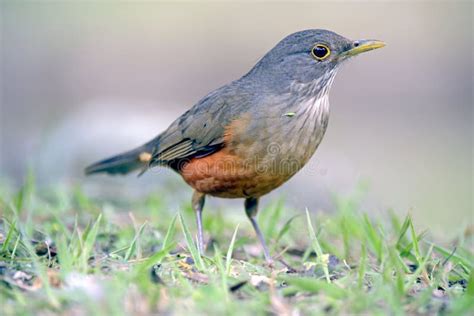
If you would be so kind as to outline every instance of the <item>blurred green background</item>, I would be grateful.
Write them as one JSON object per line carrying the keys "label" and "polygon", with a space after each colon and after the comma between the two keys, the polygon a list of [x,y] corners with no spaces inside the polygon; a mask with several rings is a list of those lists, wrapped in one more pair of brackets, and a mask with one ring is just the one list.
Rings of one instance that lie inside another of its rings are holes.
{"label": "blurred green background", "polygon": [[[289,182],[265,200],[283,196],[289,205],[314,211],[332,211],[334,194],[349,194],[362,184],[368,188],[361,203],[364,209],[378,216],[390,208],[401,214],[411,212],[417,222],[435,232],[447,234],[473,224],[473,77],[472,2],[320,2],[302,3],[204,2],[180,3],[91,1],[83,2],[1,1],[1,51],[0,174],[4,181],[18,186],[30,166],[43,187],[76,184],[84,185],[92,196],[101,196],[105,194],[135,197],[158,190],[164,185],[177,185],[185,195],[192,195],[177,176],[166,170],[155,170],[142,177],[110,178],[103,176],[84,178],[82,170],[89,163],[143,143],[163,130],[179,115],[210,91],[241,76],[281,39],[290,33],[309,28],[326,28],[353,39],[374,38],[386,41],[388,47],[361,56],[346,64],[339,73],[331,93],[331,120],[326,136],[309,165]],[[228,205],[241,209],[240,203],[212,200],[211,205]]]}

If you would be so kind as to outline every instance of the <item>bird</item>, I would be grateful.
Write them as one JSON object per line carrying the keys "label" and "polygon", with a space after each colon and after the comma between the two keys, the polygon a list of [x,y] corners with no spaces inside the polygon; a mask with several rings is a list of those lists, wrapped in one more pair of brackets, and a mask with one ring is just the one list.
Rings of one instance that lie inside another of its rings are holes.
{"label": "bird", "polygon": [[92,164],[84,170],[87,175],[98,173],[121,174],[137,171],[141,174],[150,168],[158,166],[170,168],[178,173],[193,190],[192,207],[195,213],[197,226],[197,247],[201,254],[204,250],[202,215],[206,196],[244,199],[244,208],[261,246],[265,260],[271,263],[272,258],[256,218],[260,198],[283,184],[301,169],[312,156],[321,142],[328,126],[329,112],[329,92],[340,66],[356,55],[385,46],[384,42],[377,40],[350,40],[332,31],[320,29],[308,29],[287,35],[271,49],[242,77],[210,92],[179,117],[163,132],[148,142],[134,149]]}

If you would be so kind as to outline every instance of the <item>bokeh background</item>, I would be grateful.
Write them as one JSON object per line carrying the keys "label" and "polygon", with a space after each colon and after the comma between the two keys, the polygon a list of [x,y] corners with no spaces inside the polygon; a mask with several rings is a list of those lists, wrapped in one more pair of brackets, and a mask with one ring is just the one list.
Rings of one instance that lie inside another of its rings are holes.
{"label": "bokeh background", "polygon": [[[362,208],[376,215],[391,209],[400,214],[411,213],[417,222],[435,232],[447,234],[473,223],[473,6],[471,1],[421,2],[319,2],[304,3],[204,2],[182,3],[87,1],[83,2],[1,1],[1,51],[0,173],[3,182],[18,186],[29,168],[33,169],[42,187],[82,184],[92,196],[140,197],[168,185],[176,186],[177,199],[187,199],[192,193],[174,173],[164,170],[155,170],[142,177],[111,178],[104,176],[85,178],[82,170],[89,163],[143,143],[163,130],[179,115],[210,91],[241,76],[284,36],[299,30],[311,28],[327,28],[352,39],[374,38],[386,41],[387,47],[360,56],[345,65],[338,75],[331,93],[331,119],[326,136],[310,164],[287,184],[266,198],[267,202],[284,195],[286,203],[297,208],[331,212],[335,209],[334,196],[352,194],[364,187]],[[209,206],[241,208],[240,203],[213,200]]]}

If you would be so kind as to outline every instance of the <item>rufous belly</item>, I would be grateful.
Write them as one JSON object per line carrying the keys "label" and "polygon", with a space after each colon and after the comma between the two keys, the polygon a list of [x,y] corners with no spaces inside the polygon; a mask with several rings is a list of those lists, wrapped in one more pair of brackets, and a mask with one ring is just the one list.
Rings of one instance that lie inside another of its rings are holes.
{"label": "rufous belly", "polygon": [[225,148],[208,156],[200,158],[194,158],[189,161],[182,164],[179,171],[184,180],[197,191],[214,196],[226,198],[234,198],[257,197],[261,196],[269,192],[283,184],[289,177],[288,175],[281,173],[266,166],[259,165],[250,159],[243,159],[231,153]]}

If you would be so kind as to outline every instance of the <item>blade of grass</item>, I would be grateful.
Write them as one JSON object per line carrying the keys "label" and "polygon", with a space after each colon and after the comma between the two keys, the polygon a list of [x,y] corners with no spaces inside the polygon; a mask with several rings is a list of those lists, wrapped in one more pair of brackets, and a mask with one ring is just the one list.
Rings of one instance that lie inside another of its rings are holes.
{"label": "blade of grass", "polygon": [[359,262],[358,273],[358,285],[359,289],[362,289],[363,288],[364,282],[367,266],[367,250],[365,245],[363,243],[361,246],[361,257]]}
{"label": "blade of grass", "polygon": [[18,235],[14,245],[10,258],[11,265],[13,263],[16,253],[16,252],[21,241],[21,236],[19,233]]}
{"label": "blade of grass", "polygon": [[74,257],[70,255],[68,244],[66,235],[62,235],[57,239],[56,243],[57,247],[57,254],[58,258],[61,268],[60,270],[64,277],[65,276],[67,272],[68,273],[72,271],[74,262]]}
{"label": "blade of grass", "polygon": [[175,225],[176,220],[178,215],[176,214],[173,218],[171,222],[168,227],[163,243],[162,248],[163,249],[167,248],[174,238],[176,230]]}
{"label": "blade of grass", "polygon": [[[406,247],[402,249],[402,247],[396,248],[399,249],[400,256],[405,257],[415,262],[417,259],[415,254],[412,254],[413,246],[414,248],[414,244],[415,243],[411,242],[410,243],[406,245]],[[426,229],[425,231],[422,232],[416,237],[418,244],[420,243],[427,233]]]}
{"label": "blade of grass", "polygon": [[275,244],[278,244],[282,237],[287,234],[290,228],[292,221],[301,215],[294,215],[289,219],[287,220],[282,228],[279,232],[275,241]]}
{"label": "blade of grass", "polygon": [[232,256],[236,238],[239,227],[239,225],[237,225],[233,234],[226,256],[226,263],[225,274],[228,276],[230,273],[231,264],[232,260]]}
{"label": "blade of grass", "polygon": [[187,226],[181,214],[179,214],[180,223],[183,231],[188,248],[195,263],[197,268],[201,271],[205,271],[205,266],[201,256],[201,254],[196,246]]}
{"label": "blade of grass", "polygon": [[472,297],[474,297],[474,272],[471,272],[469,276],[469,278],[468,285],[466,290],[466,294]]}
{"label": "blade of grass", "polygon": [[409,223],[412,240],[413,247],[415,254],[416,259],[418,264],[422,261],[422,257],[420,253],[419,243],[418,242],[418,238],[415,231],[414,226],[412,221],[410,219]]}
{"label": "blade of grass", "polygon": [[409,271],[399,256],[398,252],[395,247],[388,247],[388,257],[387,264],[389,264],[391,269],[395,271],[395,280],[394,285],[399,298],[403,297],[405,290],[405,286],[404,282],[406,277],[405,272]]}
{"label": "blade of grass", "polygon": [[383,245],[382,241],[379,237],[379,235],[366,214],[364,214],[364,221],[367,240],[372,247],[374,251],[379,262],[379,263],[383,261],[383,250],[382,245]]}
{"label": "blade of grass", "polygon": [[[9,223],[9,229],[6,237],[3,243],[3,245],[1,251],[3,253],[5,253],[11,240],[13,236],[13,234],[16,230],[16,220],[13,220],[13,222]],[[5,220],[4,223],[6,222]]]}
{"label": "blade of grass", "polygon": [[277,279],[284,281],[290,285],[295,287],[302,291],[313,293],[319,293],[321,292],[330,297],[336,299],[342,299],[348,296],[348,292],[344,289],[340,287],[333,283],[328,283],[320,280],[303,277],[281,277]]}
{"label": "blade of grass", "polygon": [[441,246],[435,245],[435,244],[431,242],[427,242],[428,244],[433,246],[436,251],[442,254],[445,258],[449,258],[449,260],[456,264],[460,265],[466,270],[469,275],[473,269],[473,267],[471,261],[460,256],[456,253]]}
{"label": "blade of grass", "polygon": [[126,261],[130,260],[130,259],[135,252],[135,251],[137,247],[137,243],[139,239],[142,234],[144,229],[147,224],[146,220],[140,227],[134,237],[125,255],[124,260]]}
{"label": "blade of grass", "polygon": [[88,261],[91,256],[94,246],[100,225],[101,220],[102,218],[102,214],[99,215],[94,223],[91,228],[87,230],[87,232],[83,234],[82,239],[83,240],[82,249],[79,262],[81,263],[81,268],[84,273],[88,270]]}
{"label": "blade of grass", "polygon": [[405,218],[404,222],[400,230],[398,239],[396,245],[396,246],[399,250],[402,246],[402,243],[405,237],[407,231],[410,226],[411,219],[409,215],[408,214]]}
{"label": "blade of grass", "polygon": [[327,259],[328,256],[324,254],[322,250],[319,242],[316,236],[311,220],[308,209],[306,209],[306,214],[308,229],[312,246],[314,251],[316,252],[317,258],[317,263],[321,265],[323,269],[326,279],[327,282],[330,283],[329,271],[328,269],[327,260],[324,259],[325,258]]}
{"label": "blade of grass", "polygon": [[227,278],[228,274],[226,272],[226,266],[225,268],[223,262],[222,258],[222,254],[218,246],[214,244],[214,253],[215,251],[214,258],[214,262],[217,268],[220,273],[221,283],[222,288],[221,291],[224,295],[225,296],[225,300],[228,301],[228,282]]}

